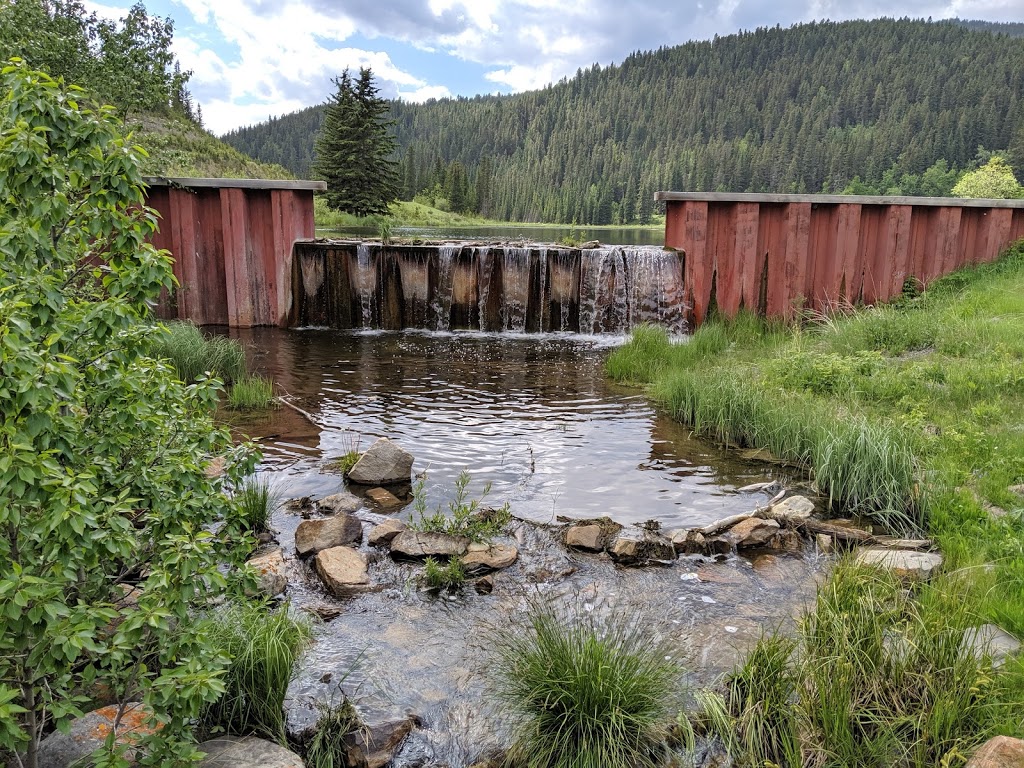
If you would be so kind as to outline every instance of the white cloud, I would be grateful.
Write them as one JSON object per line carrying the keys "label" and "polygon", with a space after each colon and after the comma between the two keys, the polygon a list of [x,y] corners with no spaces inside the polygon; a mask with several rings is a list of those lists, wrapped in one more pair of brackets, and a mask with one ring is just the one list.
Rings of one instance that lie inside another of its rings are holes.
{"label": "white cloud", "polygon": [[399,90],[397,96],[407,102],[419,103],[424,102],[430,99],[439,99],[449,97],[453,95],[447,86],[441,85],[423,86],[410,91]]}

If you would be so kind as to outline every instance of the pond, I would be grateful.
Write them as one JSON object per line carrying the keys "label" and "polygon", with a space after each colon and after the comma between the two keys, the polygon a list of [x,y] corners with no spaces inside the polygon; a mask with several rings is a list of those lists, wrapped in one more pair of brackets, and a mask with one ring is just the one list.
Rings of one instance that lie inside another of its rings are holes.
{"label": "pond", "polygon": [[[413,454],[430,510],[450,499],[457,476],[467,470],[473,497],[490,485],[489,504],[509,503],[516,518],[508,539],[521,553],[515,565],[495,574],[493,593],[438,596],[419,588],[420,565],[397,562],[365,545],[374,591],[341,602],[328,595],[309,566],[292,559],[288,596],[294,605],[327,614],[292,686],[289,719],[294,730],[315,720],[315,701],[337,699],[339,688],[354,698],[365,719],[380,721],[415,713],[422,723],[394,764],[468,766],[502,740],[505,722],[486,696],[495,633],[520,630],[529,605],[539,600],[617,620],[633,616],[655,640],[669,641],[687,670],[687,681],[706,683],[729,668],[762,631],[790,620],[811,597],[823,565],[812,555],[687,558],[660,567],[621,568],[604,556],[569,551],[559,539],[558,518],[610,517],[627,526],[654,520],[667,530],[705,524],[765,503],[765,495],[738,490],[757,481],[801,482],[774,466],[749,462],[689,435],[688,430],[656,410],[641,392],[610,383],[603,374],[603,359],[622,338],[555,334],[438,333],[257,329],[232,332],[245,342],[255,369],[270,376],[295,407],[234,422],[236,431],[258,438],[265,454],[260,470],[281,498],[322,497],[344,489],[344,478],[326,467],[328,460],[387,435]],[[272,520],[281,546],[290,558],[300,516],[282,507]],[[369,501],[358,515],[368,526],[384,518]],[[394,514],[409,521],[414,515],[411,504]]]}
{"label": "pond", "polygon": [[[518,224],[460,227],[450,226],[396,226],[391,231],[392,238],[450,241],[528,241],[550,243],[559,243],[568,238],[577,242],[597,241],[612,245],[664,245],[664,226],[642,227],[584,227]],[[349,237],[378,238],[380,234],[378,227],[356,226],[341,229],[317,228],[317,237]]]}

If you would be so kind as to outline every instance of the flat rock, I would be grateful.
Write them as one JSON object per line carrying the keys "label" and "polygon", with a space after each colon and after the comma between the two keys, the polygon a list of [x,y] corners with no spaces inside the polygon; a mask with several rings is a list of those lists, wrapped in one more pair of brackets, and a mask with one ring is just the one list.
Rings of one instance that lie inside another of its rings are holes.
{"label": "flat rock", "polygon": [[363,752],[366,756],[367,768],[382,768],[390,763],[401,745],[416,726],[416,720],[413,716],[400,720],[390,721],[368,725],[346,738]]}
{"label": "flat rock", "polygon": [[610,545],[608,551],[614,561],[624,565],[643,565],[653,561],[666,562],[675,560],[676,552],[673,544],[667,537],[654,533],[623,530]]}
{"label": "flat rock", "polygon": [[259,553],[248,560],[247,564],[257,572],[258,576],[257,586],[260,592],[272,597],[282,593],[286,590],[288,583],[286,573],[286,564],[281,548],[277,547],[270,550]]}
{"label": "flat rock", "polygon": [[[112,705],[92,711],[72,721],[68,734],[55,732],[43,739],[39,747],[38,758],[40,768],[63,768],[90,764],[87,759],[90,754],[104,745],[105,740],[112,731],[119,707]],[[157,730],[146,724],[148,710],[140,703],[132,703],[127,705],[120,722],[116,738],[116,744],[132,744],[142,737]]]}
{"label": "flat rock", "polygon": [[966,768],[1024,768],[1024,740],[1005,736],[997,736],[988,740],[976,751],[967,764]]}
{"label": "flat rock", "polygon": [[380,487],[376,487],[366,491],[366,496],[381,508],[388,509],[394,509],[402,506],[404,502],[388,490]]}
{"label": "flat rock", "polygon": [[752,517],[741,521],[729,529],[724,536],[735,544],[736,548],[748,548],[765,546],[779,531],[779,523],[774,520],[768,520]]}
{"label": "flat rock", "polygon": [[432,533],[407,530],[398,534],[391,542],[391,549],[392,555],[419,559],[428,557],[447,558],[465,555],[470,543],[469,538],[441,533]]}
{"label": "flat rock", "polygon": [[379,547],[389,544],[401,533],[407,530],[407,526],[403,521],[396,519],[389,519],[382,523],[373,527],[370,532],[368,538],[368,542],[370,546]]}
{"label": "flat rock", "polygon": [[809,518],[815,510],[813,502],[803,496],[795,495],[787,498],[769,507],[765,513],[765,517],[785,525],[795,525]]}
{"label": "flat rock", "polygon": [[893,571],[903,578],[913,581],[921,581],[929,579],[933,573],[943,562],[942,555],[938,553],[903,550],[895,550],[882,547],[868,547],[861,549],[857,552],[855,560],[856,564],[885,568]]}
{"label": "flat rock", "polygon": [[1021,642],[1015,637],[994,624],[986,624],[979,627],[971,628],[964,634],[963,642],[965,647],[971,648],[976,658],[980,659],[987,655],[991,657],[994,667],[1001,667],[1009,657],[1016,655],[1021,649]]}
{"label": "flat rock", "polygon": [[323,550],[318,553],[315,560],[316,571],[325,585],[335,596],[342,597],[364,591],[369,587],[368,564],[364,555],[349,547],[341,546]]}
{"label": "flat rock", "polygon": [[462,561],[466,570],[471,573],[482,571],[503,569],[512,565],[518,558],[518,549],[511,545],[490,545],[482,550],[468,551]]}
{"label": "flat rock", "polygon": [[355,517],[345,512],[334,517],[316,520],[307,520],[300,523],[295,532],[295,547],[297,555],[304,557],[329,548],[358,545],[362,539],[362,523]]}
{"label": "flat rock", "polygon": [[597,524],[571,526],[566,532],[566,546],[596,552],[604,551],[606,537],[603,527]]}
{"label": "flat rock", "polygon": [[321,513],[328,514],[352,513],[359,509],[363,503],[361,499],[353,494],[346,491],[343,491],[324,498],[317,502],[317,506]]}
{"label": "flat rock", "polygon": [[241,737],[231,736],[222,737],[200,743],[197,748],[207,755],[195,765],[201,768],[304,768],[304,763],[299,756],[275,743],[252,736]]}
{"label": "flat rock", "polygon": [[378,485],[409,481],[411,474],[414,457],[387,438],[380,438],[364,453],[353,467],[348,476],[349,481],[362,485]]}
{"label": "flat rock", "polygon": [[1024,498],[1024,484],[1009,486],[1008,490],[1012,493],[1020,497]]}

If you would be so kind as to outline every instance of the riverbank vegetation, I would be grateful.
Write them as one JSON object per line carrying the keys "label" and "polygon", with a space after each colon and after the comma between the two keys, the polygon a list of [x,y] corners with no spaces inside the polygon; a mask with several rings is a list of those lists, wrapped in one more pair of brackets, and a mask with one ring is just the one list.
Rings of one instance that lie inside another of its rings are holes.
{"label": "riverbank vegetation", "polygon": [[[646,383],[657,401],[698,433],[727,444],[760,448],[806,470],[836,511],[853,509],[873,517],[882,527],[931,536],[946,559],[941,575],[907,594],[884,575],[841,566],[822,589],[816,607],[806,616],[786,668],[793,695],[799,700],[797,725],[773,722],[774,732],[799,737],[800,763],[786,742],[766,753],[744,742],[739,751],[755,762],[788,752],[785,765],[957,765],[987,734],[1024,732],[1024,664],[1012,659],[996,672],[965,649],[965,634],[989,622],[1019,637],[1024,636],[1024,436],[1024,243],[1018,243],[994,263],[965,269],[937,281],[919,295],[911,283],[902,299],[888,306],[844,309],[787,326],[748,316],[709,320],[687,342],[673,343],[660,331],[645,328],[610,358],[607,371],[617,380]],[[734,731],[744,733],[743,718],[769,710],[790,717],[772,702],[783,694],[767,689],[770,665],[757,672],[771,645],[758,649],[734,680],[725,704]]]}

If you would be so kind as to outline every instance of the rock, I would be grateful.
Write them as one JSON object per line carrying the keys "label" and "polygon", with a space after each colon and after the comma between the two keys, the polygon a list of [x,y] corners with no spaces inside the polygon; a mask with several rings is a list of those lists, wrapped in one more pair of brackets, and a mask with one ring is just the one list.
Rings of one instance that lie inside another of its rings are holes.
{"label": "rock", "polygon": [[390,763],[403,742],[416,726],[416,720],[412,716],[404,719],[368,725],[348,736],[346,740],[360,749],[366,756],[366,762],[367,768],[382,768]]}
{"label": "rock", "polygon": [[815,541],[820,552],[824,554],[827,554],[832,552],[834,548],[834,541],[831,535],[819,533],[820,534],[815,534]]}
{"label": "rock", "polygon": [[379,506],[385,509],[392,509],[403,506],[404,502],[392,493],[384,488],[377,487],[371,489],[366,492],[366,496]]}
{"label": "rock", "polygon": [[362,539],[362,526],[359,520],[350,514],[344,513],[335,517],[324,519],[303,521],[295,531],[295,552],[302,558],[329,548],[358,545]]}
{"label": "rock", "polygon": [[323,550],[317,554],[315,561],[316,570],[325,585],[335,596],[342,597],[365,591],[369,585],[368,566],[365,556],[350,547],[341,546]]}
{"label": "rock", "polygon": [[407,530],[407,526],[403,521],[396,519],[390,519],[372,528],[368,537],[369,546],[380,547],[391,543],[396,536]]}
{"label": "rock", "polygon": [[506,568],[512,565],[518,558],[518,549],[511,545],[491,545],[481,550],[468,551],[462,561],[467,572],[472,573],[489,570],[496,570]]}
{"label": "rock", "polygon": [[1024,498],[1024,484],[1009,486],[1008,490],[1019,497]]}
{"label": "rock", "polygon": [[653,561],[659,561],[663,562],[675,560],[676,555],[673,543],[665,537],[655,533],[630,530],[623,530],[612,543],[608,550],[613,560],[624,565],[643,565]]}
{"label": "rock", "polygon": [[381,485],[399,482],[408,482],[410,479],[414,457],[387,438],[380,438],[361,456],[350,472],[348,478],[350,482],[365,485]]}
{"label": "rock", "polygon": [[271,597],[281,594],[286,590],[288,583],[286,572],[286,565],[281,548],[277,547],[268,551],[259,553],[248,560],[247,564],[257,571],[258,575],[257,587],[259,591]]}
{"label": "rock", "polygon": [[783,528],[773,535],[768,541],[766,546],[771,550],[793,554],[800,553],[803,549],[803,541],[799,534],[794,530]]}
{"label": "rock", "polygon": [[323,621],[330,621],[337,617],[343,613],[343,609],[339,605],[315,604],[317,605],[305,606],[301,610],[316,616]]}
{"label": "rock", "polygon": [[884,568],[892,570],[901,577],[913,581],[921,581],[929,579],[933,573],[943,562],[942,555],[938,553],[903,550],[893,550],[881,547],[867,547],[859,550],[855,558],[857,564]]}
{"label": "rock", "polygon": [[754,572],[760,577],[767,581],[778,583],[785,581],[787,575],[785,571],[781,566],[781,561],[776,555],[764,554],[755,558],[752,563]]}
{"label": "rock", "polygon": [[494,587],[494,576],[489,574],[478,579],[473,584],[474,588],[478,594],[485,595],[492,594]]}
{"label": "rock", "polygon": [[398,534],[392,541],[391,546],[392,555],[418,559],[427,557],[446,558],[465,555],[470,542],[469,538],[441,533],[432,533],[407,530]]}
{"label": "rock", "polygon": [[880,536],[875,538],[877,546],[884,547],[890,549],[921,550],[930,549],[935,543],[929,539],[915,539],[897,538]]}
{"label": "rock", "polygon": [[771,519],[784,525],[796,525],[809,518],[815,509],[813,502],[805,497],[797,495],[786,498],[768,508],[764,515],[767,519]]}
{"label": "rock", "polygon": [[597,524],[571,526],[566,532],[566,545],[574,548],[597,552],[603,551],[606,541],[606,537],[603,527]]}
{"label": "rock", "polygon": [[[72,721],[68,734],[55,732],[43,739],[39,747],[38,762],[40,768],[67,768],[74,766],[90,764],[87,758],[94,751],[103,746],[107,737],[112,731],[119,709],[118,705],[111,705],[90,712]],[[119,723],[116,738],[116,744],[133,744],[141,737],[155,732],[158,728],[150,727],[147,723],[148,710],[140,703],[128,703]]]}
{"label": "rock", "polygon": [[328,514],[353,513],[362,506],[362,500],[358,497],[346,491],[343,491],[338,493],[328,496],[320,500],[317,505],[321,513]]}
{"label": "rock", "polygon": [[601,243],[597,240],[592,240],[582,243],[579,247],[579,249],[583,250],[601,248]]}
{"label": "rock", "polygon": [[1021,651],[1021,642],[1015,637],[994,624],[986,624],[979,627],[969,629],[965,632],[963,640],[964,646],[972,649],[975,656],[979,660],[988,654],[992,660],[993,666],[997,668],[1003,666],[1007,659]]}
{"label": "rock", "polygon": [[698,530],[688,530],[682,529],[672,532],[670,539],[677,554],[703,554],[707,549],[707,541],[704,535]]}
{"label": "rock", "polygon": [[988,740],[976,751],[967,764],[965,768],[1024,768],[1024,740],[1005,736],[997,736]]}
{"label": "rock", "polygon": [[275,743],[252,736],[241,737],[233,736],[224,736],[198,744],[198,749],[207,755],[196,764],[197,768],[304,768],[304,763],[299,756]]}
{"label": "rock", "polygon": [[780,526],[775,520],[768,520],[752,517],[744,520],[733,526],[725,533],[724,537],[734,543],[737,549],[757,547],[766,545],[770,539],[778,533]]}

